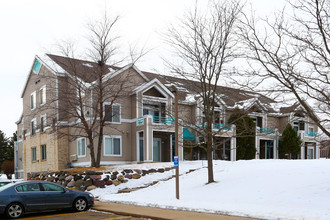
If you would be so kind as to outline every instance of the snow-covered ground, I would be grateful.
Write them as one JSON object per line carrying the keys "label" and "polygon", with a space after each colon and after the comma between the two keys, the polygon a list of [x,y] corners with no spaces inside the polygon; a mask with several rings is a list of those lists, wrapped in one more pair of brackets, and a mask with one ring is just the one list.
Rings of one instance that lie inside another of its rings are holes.
{"label": "snow-covered ground", "polygon": [[[202,212],[218,213],[241,216],[247,216],[268,219],[330,219],[330,160],[321,159],[319,160],[260,160],[229,162],[225,161],[214,161],[214,175],[216,182],[211,184],[207,184],[207,174],[206,161],[180,162],[180,182],[180,200],[175,199],[175,179],[160,182],[152,186],[129,193],[116,194],[118,189],[131,188],[147,185],[157,180],[165,179],[175,174],[173,170],[163,173],[149,174],[137,180],[131,180],[116,187],[111,185],[103,189],[97,189],[90,191],[102,201],[117,202],[147,206],[197,211]],[[141,169],[148,167],[163,167],[170,164],[158,163],[160,164],[134,165],[134,167],[141,166]],[[184,174],[191,169],[197,169],[195,172]]]}

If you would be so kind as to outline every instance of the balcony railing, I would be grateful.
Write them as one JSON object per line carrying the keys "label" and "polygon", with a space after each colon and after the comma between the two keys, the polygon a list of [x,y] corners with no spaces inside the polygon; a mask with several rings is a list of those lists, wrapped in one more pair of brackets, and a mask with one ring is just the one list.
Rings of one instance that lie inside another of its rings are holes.
{"label": "balcony railing", "polygon": [[169,117],[153,116],[153,123],[157,123],[170,124],[174,124],[174,118]]}
{"label": "balcony railing", "polygon": [[[174,123],[174,118],[169,117],[153,116],[152,117],[152,122],[154,123],[161,124],[159,123],[165,124],[169,124],[173,125]],[[137,125],[143,125],[144,123],[144,117],[141,117],[137,118]]]}
{"label": "balcony railing", "polygon": [[317,132],[305,131],[305,136],[312,137],[317,137]]}
{"label": "balcony railing", "polygon": [[226,131],[232,130],[232,127],[229,125],[221,124],[217,124],[213,123],[212,125],[213,129],[217,129],[228,130]]}
{"label": "balcony railing", "polygon": [[260,133],[270,134],[275,133],[275,129],[269,128],[260,128]]}

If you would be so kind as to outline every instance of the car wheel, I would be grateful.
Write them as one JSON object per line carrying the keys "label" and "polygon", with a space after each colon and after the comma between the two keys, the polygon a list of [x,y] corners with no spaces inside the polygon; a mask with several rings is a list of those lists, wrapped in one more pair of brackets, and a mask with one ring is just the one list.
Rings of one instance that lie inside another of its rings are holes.
{"label": "car wheel", "polygon": [[13,203],[9,205],[6,209],[6,213],[7,217],[12,219],[16,218],[20,218],[18,217],[22,216],[23,212],[23,206],[21,204],[17,203]]}
{"label": "car wheel", "polygon": [[78,198],[74,201],[73,206],[73,208],[74,210],[79,212],[84,211],[88,208],[86,199],[82,198]]}

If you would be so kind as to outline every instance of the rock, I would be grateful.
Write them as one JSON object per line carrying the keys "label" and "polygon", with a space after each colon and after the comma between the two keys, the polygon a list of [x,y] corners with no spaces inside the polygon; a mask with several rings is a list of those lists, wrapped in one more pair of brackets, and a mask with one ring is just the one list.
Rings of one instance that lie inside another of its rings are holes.
{"label": "rock", "polygon": [[116,175],[116,176],[120,173],[118,171],[114,171],[113,173],[112,171],[112,175]]}
{"label": "rock", "polygon": [[35,177],[34,180],[40,180],[40,177]]}
{"label": "rock", "polygon": [[124,176],[122,175],[120,175],[117,177],[118,181],[123,182],[124,178]]}
{"label": "rock", "polygon": [[127,183],[128,181],[129,180],[125,179],[124,178],[123,183]]}
{"label": "rock", "polygon": [[65,180],[65,181],[69,182],[74,178],[72,177],[74,176],[70,175],[66,177]]}
{"label": "rock", "polygon": [[65,180],[65,175],[60,175],[59,178],[60,182],[61,181]]}
{"label": "rock", "polygon": [[95,175],[95,171],[91,170],[86,170],[85,173],[87,175]]}
{"label": "rock", "polygon": [[67,187],[71,187],[75,186],[75,181],[71,180],[73,181],[68,182]]}
{"label": "rock", "polygon": [[129,169],[124,169],[124,171],[126,174],[133,173],[133,170]]}
{"label": "rock", "polygon": [[93,185],[93,183],[92,179],[89,179],[85,181],[85,184],[87,187]]}
{"label": "rock", "polygon": [[88,186],[86,190],[89,191],[90,191],[97,188],[96,186],[92,185],[90,186]]}
{"label": "rock", "polygon": [[130,179],[132,179],[132,174],[127,174],[126,173],[125,178]]}
{"label": "rock", "polygon": [[149,171],[147,170],[142,170],[142,175],[150,174],[149,173]]}
{"label": "rock", "polygon": [[116,180],[114,180],[113,183],[116,187],[117,186],[121,184],[121,182]]}
{"label": "rock", "polygon": [[105,184],[105,181],[101,180],[93,180],[93,185],[96,185],[94,186],[104,188]]}
{"label": "rock", "polygon": [[100,180],[101,178],[101,176],[99,175],[90,175],[90,178],[93,180]]}
{"label": "rock", "polygon": [[157,168],[157,172],[162,173],[166,172],[165,171],[163,168],[159,168],[158,170]]}
{"label": "rock", "polygon": [[167,167],[166,166],[165,171],[169,171],[173,168],[170,167]]}
{"label": "rock", "polygon": [[106,181],[105,180],[105,185],[112,185],[114,183],[110,180]]}
{"label": "rock", "polygon": [[132,179],[137,179],[141,178],[141,175],[136,173],[132,175]]}
{"label": "rock", "polygon": [[109,175],[105,175],[107,176],[102,180],[107,181],[111,178],[110,177]]}
{"label": "rock", "polygon": [[79,188],[83,185],[84,185],[84,181],[82,179],[78,179],[80,180],[75,181],[75,185],[78,189]]}
{"label": "rock", "polygon": [[117,179],[117,175],[112,174],[111,176],[111,180],[113,180]]}
{"label": "rock", "polygon": [[149,173],[155,173],[156,171],[156,169],[149,169]]}
{"label": "rock", "polygon": [[135,172],[141,175],[142,174],[142,170],[138,169],[134,169],[134,173]]}
{"label": "rock", "polygon": [[76,187],[68,187],[69,189],[74,190],[80,190]]}
{"label": "rock", "polygon": [[96,170],[95,175],[103,175],[103,172],[99,171],[97,171]]}
{"label": "rock", "polygon": [[47,177],[46,180],[50,182],[53,182],[55,178],[51,176],[52,177]]}

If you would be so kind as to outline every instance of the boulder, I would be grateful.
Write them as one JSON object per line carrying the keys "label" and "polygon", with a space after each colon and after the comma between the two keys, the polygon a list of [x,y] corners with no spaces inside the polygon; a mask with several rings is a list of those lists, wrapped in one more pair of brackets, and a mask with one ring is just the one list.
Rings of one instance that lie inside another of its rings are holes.
{"label": "boulder", "polygon": [[105,181],[101,180],[93,180],[93,185],[96,185],[94,186],[104,188],[105,186]]}
{"label": "boulder", "polygon": [[70,175],[66,177],[65,176],[65,181],[69,182],[74,178],[72,177],[74,176]]}
{"label": "boulder", "polygon": [[65,180],[65,175],[60,175],[59,178],[60,182],[61,181]]}
{"label": "boulder", "polygon": [[141,175],[136,173],[132,175],[132,179],[137,179],[141,178]]}
{"label": "boulder", "polygon": [[133,170],[129,169],[124,169],[124,171],[126,174],[133,173]]}
{"label": "boulder", "polygon": [[166,166],[165,171],[169,171],[173,168],[170,167],[167,167]]}
{"label": "boulder", "polygon": [[163,168],[159,168],[158,170],[157,168],[157,172],[162,173],[166,172],[165,171]]}
{"label": "boulder", "polygon": [[101,178],[101,176],[99,175],[91,175],[89,176],[93,181],[96,180],[100,180]]}
{"label": "boulder", "polygon": [[122,175],[120,175],[117,177],[118,181],[123,182],[124,180],[124,176]]}
{"label": "boulder", "polygon": [[68,182],[67,187],[71,187],[75,186],[75,181],[71,180],[73,181]]}
{"label": "boulder", "polygon": [[155,173],[156,171],[156,169],[149,169],[149,173]]}
{"label": "boulder", "polygon": [[134,173],[135,172],[141,175],[142,174],[142,170],[138,169],[134,169]]}
{"label": "boulder", "polygon": [[112,174],[111,176],[111,180],[113,180],[117,179],[117,175]]}
{"label": "boulder", "polygon": [[106,180],[108,181],[105,181],[105,185],[112,185],[114,183],[110,180]]}
{"label": "boulder", "polygon": [[85,184],[87,187],[93,185],[93,183],[92,179],[89,179],[85,181]]}
{"label": "boulder", "polygon": [[84,185],[84,181],[82,179],[78,179],[80,180],[75,181],[75,185],[78,189],[79,188],[83,185]]}
{"label": "boulder", "polygon": [[113,184],[116,186],[120,185],[121,183],[121,182],[117,180],[113,180]]}
{"label": "boulder", "polygon": [[120,173],[118,171],[114,171],[113,173],[112,171],[112,175],[116,175],[116,176]]}
{"label": "boulder", "polygon": [[89,191],[90,191],[97,188],[96,186],[92,185],[90,186],[88,186],[86,190]]}
{"label": "boulder", "polygon": [[51,176],[52,177],[47,177],[46,180],[50,182],[53,182],[55,178]]}
{"label": "boulder", "polygon": [[95,175],[103,175],[103,172],[99,171],[97,171],[96,170]]}
{"label": "boulder", "polygon": [[125,178],[130,179],[132,179],[132,174],[127,174],[126,173]]}
{"label": "boulder", "polygon": [[147,170],[142,170],[142,174],[143,176],[150,173],[149,172],[148,170]]}
{"label": "boulder", "polygon": [[102,180],[107,181],[111,178],[110,177],[109,175],[105,175],[107,176]]}
{"label": "boulder", "polygon": [[86,170],[85,173],[87,175],[95,175],[95,171],[91,170]]}

